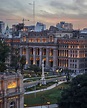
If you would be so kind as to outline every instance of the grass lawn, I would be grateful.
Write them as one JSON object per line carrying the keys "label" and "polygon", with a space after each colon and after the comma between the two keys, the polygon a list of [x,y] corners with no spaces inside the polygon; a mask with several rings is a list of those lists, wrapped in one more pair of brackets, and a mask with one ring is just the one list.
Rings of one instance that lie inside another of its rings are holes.
{"label": "grass lawn", "polygon": [[66,83],[62,83],[64,84],[61,84],[57,87],[53,88],[53,89],[41,92],[34,94],[36,93],[30,94],[28,96],[28,94],[24,96],[24,103],[28,105],[28,106],[32,106],[44,104],[47,104],[47,102],[51,102],[49,103],[52,104],[57,103],[57,99],[60,98],[61,94],[63,88],[66,88],[70,85]]}

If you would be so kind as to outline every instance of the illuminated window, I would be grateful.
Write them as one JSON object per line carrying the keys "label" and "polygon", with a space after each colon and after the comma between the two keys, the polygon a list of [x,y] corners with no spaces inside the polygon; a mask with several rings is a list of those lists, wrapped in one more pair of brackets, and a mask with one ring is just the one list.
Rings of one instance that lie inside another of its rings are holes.
{"label": "illuminated window", "polygon": [[26,53],[26,49],[24,47],[23,51],[23,55],[27,54]]}
{"label": "illuminated window", "polygon": [[34,39],[30,38],[29,41],[30,42],[34,42]]}
{"label": "illuminated window", "polygon": [[52,55],[53,57],[53,49],[50,49],[50,53],[49,51],[51,57]]}
{"label": "illuminated window", "polygon": [[37,42],[40,42],[40,39],[37,39]]}
{"label": "illuminated window", "polygon": [[23,37],[23,42],[26,42],[26,37]]}
{"label": "illuminated window", "polygon": [[39,48],[37,48],[36,53],[36,55],[39,55]]}
{"label": "illuminated window", "polygon": [[49,38],[49,42],[53,42],[53,36],[50,36]]}
{"label": "illuminated window", "polygon": [[13,81],[9,82],[7,88],[9,89],[18,87],[17,86],[17,85],[16,81]]}
{"label": "illuminated window", "polygon": [[46,42],[46,38],[44,38],[43,37],[42,42]]}
{"label": "illuminated window", "polygon": [[30,54],[33,55],[33,48],[30,49]]}
{"label": "illuminated window", "polygon": [[46,50],[47,49],[43,48],[43,55],[46,55]]}

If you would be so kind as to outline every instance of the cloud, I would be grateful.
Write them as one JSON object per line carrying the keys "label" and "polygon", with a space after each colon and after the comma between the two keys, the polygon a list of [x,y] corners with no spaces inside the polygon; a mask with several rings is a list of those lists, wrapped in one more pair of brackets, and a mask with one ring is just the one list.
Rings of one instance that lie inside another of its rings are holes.
{"label": "cloud", "polygon": [[[54,25],[60,21],[64,21],[71,22],[76,25],[76,24],[80,23],[82,25],[83,19],[86,22],[87,22],[87,0],[38,0],[36,1],[35,2],[35,18],[36,22],[39,21],[45,23],[47,25],[52,25],[52,24]],[[29,19],[29,24],[32,24],[33,22],[33,0],[12,0],[14,1],[10,0],[0,0],[0,20],[7,19],[19,19],[21,20],[22,18]],[[83,22],[83,26],[85,24],[86,26],[86,23],[84,23]],[[29,4],[30,2],[30,6]]]}

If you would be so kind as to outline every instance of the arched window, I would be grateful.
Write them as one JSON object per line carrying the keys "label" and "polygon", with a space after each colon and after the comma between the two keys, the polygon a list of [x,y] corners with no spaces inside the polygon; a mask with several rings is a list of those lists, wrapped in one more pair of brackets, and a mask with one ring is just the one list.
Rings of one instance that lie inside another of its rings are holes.
{"label": "arched window", "polygon": [[10,104],[10,108],[15,108],[15,102],[13,100]]}

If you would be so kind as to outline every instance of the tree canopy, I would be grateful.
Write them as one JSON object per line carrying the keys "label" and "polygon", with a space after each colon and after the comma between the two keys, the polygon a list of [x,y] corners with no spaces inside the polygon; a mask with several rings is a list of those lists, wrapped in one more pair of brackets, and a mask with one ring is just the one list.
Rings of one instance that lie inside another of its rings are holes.
{"label": "tree canopy", "polygon": [[0,71],[3,72],[6,68],[6,66],[5,61],[8,56],[9,52],[9,48],[6,44],[6,43],[1,40],[0,41]]}
{"label": "tree canopy", "polygon": [[59,107],[60,108],[87,108],[87,74],[82,74],[84,75],[80,75],[72,79],[72,82],[70,83],[70,87],[62,92],[61,97],[61,98],[58,103]]}
{"label": "tree canopy", "polygon": [[25,64],[26,64],[26,57],[25,56],[21,56],[20,59],[20,63],[21,73],[23,73],[23,69]]}
{"label": "tree canopy", "polygon": [[41,68],[39,66],[35,65],[30,65],[30,68],[29,69],[34,71],[36,75],[37,74],[39,73],[37,72],[41,72]]}

